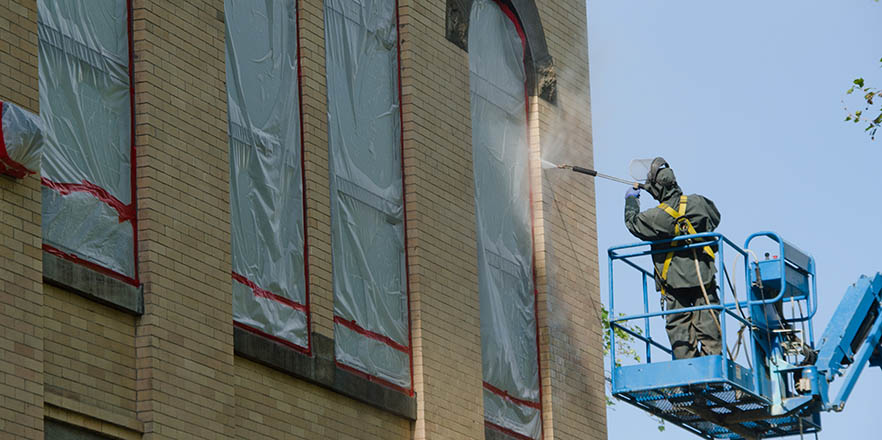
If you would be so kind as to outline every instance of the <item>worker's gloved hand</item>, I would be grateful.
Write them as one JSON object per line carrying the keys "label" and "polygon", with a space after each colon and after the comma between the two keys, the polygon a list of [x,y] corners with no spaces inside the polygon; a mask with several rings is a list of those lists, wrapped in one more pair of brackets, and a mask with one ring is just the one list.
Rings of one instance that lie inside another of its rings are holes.
{"label": "worker's gloved hand", "polygon": [[631,187],[626,193],[625,198],[627,199],[632,197],[635,198],[639,198],[640,196],[640,190],[639,188],[635,188]]}

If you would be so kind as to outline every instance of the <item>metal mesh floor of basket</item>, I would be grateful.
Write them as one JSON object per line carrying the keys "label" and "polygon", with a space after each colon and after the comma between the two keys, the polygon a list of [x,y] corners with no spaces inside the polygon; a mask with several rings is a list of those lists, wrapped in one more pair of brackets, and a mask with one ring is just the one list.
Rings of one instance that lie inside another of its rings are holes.
{"label": "metal mesh floor of basket", "polygon": [[795,415],[787,416],[771,416],[767,402],[750,392],[734,386],[727,382],[717,382],[698,385],[690,385],[662,388],[652,390],[621,393],[615,396],[668,421],[678,425],[702,437],[709,439],[738,439],[769,438],[820,432],[820,422],[815,417]]}

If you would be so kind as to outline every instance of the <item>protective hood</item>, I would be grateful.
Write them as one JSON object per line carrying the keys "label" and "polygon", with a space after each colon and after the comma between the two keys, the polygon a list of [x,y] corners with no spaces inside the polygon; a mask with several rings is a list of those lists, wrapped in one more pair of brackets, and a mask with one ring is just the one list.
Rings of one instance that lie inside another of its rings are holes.
{"label": "protective hood", "polygon": [[672,168],[661,168],[653,178],[648,178],[644,187],[650,194],[653,198],[660,202],[667,202],[673,198],[678,198],[683,193],[677,182]]}

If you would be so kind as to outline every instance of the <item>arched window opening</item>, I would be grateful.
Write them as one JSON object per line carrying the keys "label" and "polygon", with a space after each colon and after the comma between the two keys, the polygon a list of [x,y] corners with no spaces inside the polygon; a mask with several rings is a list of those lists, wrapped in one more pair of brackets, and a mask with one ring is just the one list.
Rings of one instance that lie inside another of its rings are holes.
{"label": "arched window opening", "polygon": [[518,21],[510,8],[495,0],[473,0],[470,18],[469,46],[473,155],[477,228],[485,425],[518,438],[539,439],[542,433],[540,384],[535,283],[534,279],[531,200],[528,160],[528,108],[525,65],[526,39]]}

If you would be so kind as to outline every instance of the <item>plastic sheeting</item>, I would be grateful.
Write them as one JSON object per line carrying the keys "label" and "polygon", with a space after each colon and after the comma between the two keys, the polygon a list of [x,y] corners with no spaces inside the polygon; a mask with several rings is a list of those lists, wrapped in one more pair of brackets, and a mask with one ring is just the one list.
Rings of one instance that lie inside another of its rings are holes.
{"label": "plastic sheeting", "polygon": [[325,0],[324,4],[332,214],[332,234],[336,357],[338,362],[402,388],[411,389],[409,326],[404,245],[400,123],[397,46],[396,0]]}
{"label": "plastic sheeting", "polygon": [[11,103],[0,101],[0,173],[16,178],[22,178],[39,170],[41,161],[43,140],[42,125],[39,116]]}
{"label": "plastic sheeting", "polygon": [[236,322],[308,349],[307,302],[304,269],[304,242],[298,69],[296,0],[277,0],[257,2],[252,0],[225,0],[226,54],[230,156],[230,193],[232,237],[233,295],[233,317]]}
{"label": "plastic sheeting", "polygon": [[39,78],[41,117],[45,127],[45,144],[41,170],[43,178],[43,242],[75,259],[80,258],[131,279],[135,278],[134,243],[134,211],[131,166],[132,155],[127,1],[121,0],[49,1],[38,0]]}
{"label": "plastic sheeting", "polygon": [[537,440],[541,434],[541,423],[535,304],[532,257],[532,243],[525,86],[524,50],[515,25],[493,0],[475,0],[471,9],[469,46],[473,155],[477,228],[485,421]]}

